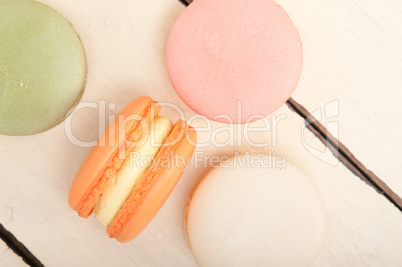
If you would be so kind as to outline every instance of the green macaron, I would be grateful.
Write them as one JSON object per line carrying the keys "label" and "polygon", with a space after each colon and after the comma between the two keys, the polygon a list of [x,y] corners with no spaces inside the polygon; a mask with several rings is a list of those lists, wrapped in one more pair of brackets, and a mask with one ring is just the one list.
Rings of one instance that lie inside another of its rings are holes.
{"label": "green macaron", "polygon": [[87,66],[85,52],[79,37],[72,25],[55,10],[41,3],[31,0],[0,0],[0,134],[7,135],[29,135],[42,132],[62,122],[69,114],[79,101],[85,87],[86,81]]}

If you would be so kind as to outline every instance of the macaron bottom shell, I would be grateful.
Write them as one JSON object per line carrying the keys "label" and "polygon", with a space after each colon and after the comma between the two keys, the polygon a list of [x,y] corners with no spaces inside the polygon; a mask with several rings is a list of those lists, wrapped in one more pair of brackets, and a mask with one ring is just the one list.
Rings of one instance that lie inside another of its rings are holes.
{"label": "macaron bottom shell", "polygon": [[[155,180],[153,186],[149,188],[149,189],[141,201],[141,204],[137,207],[135,212],[132,214],[130,219],[121,230],[119,234],[115,237],[118,241],[123,243],[128,242],[137,236],[148,224],[151,218],[153,218],[163,205],[175,187],[192,157],[197,141],[197,134],[194,128],[190,126],[179,146],[171,154],[170,160],[163,160],[165,166],[168,165],[158,175],[158,179]],[[177,158],[180,160],[175,160]]]}
{"label": "macaron bottom shell", "polygon": [[121,167],[114,176],[109,177],[107,186],[103,192],[95,207],[94,212],[97,219],[105,226],[109,226],[112,221],[123,205],[131,193],[133,189],[139,182],[145,172],[152,163],[160,148],[173,127],[172,123],[169,119],[162,117],[156,117],[152,123],[150,129],[144,129],[142,136],[139,140],[137,145],[129,152],[127,157]]}
{"label": "macaron bottom shell", "polygon": [[[194,133],[194,129],[186,124],[186,122],[179,120],[175,125],[157,156],[147,171],[134,189],[130,196],[125,203],[108,228],[107,232],[110,237],[119,239],[120,232],[124,229],[141,204],[143,200],[154,185],[158,181],[169,189],[169,185],[173,185],[172,190],[180,178],[192,155],[195,148],[193,145],[189,144],[189,134]],[[159,209],[166,199],[165,199],[160,195],[155,197],[154,203],[148,205],[148,207],[160,205]],[[184,150],[181,155],[178,153],[178,149]],[[169,170],[173,170],[173,173],[169,173]]]}

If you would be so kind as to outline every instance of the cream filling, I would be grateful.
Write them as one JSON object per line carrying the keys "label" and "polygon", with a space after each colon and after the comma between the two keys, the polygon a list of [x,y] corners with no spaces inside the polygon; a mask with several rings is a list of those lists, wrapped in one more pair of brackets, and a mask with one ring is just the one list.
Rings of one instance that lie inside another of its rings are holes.
{"label": "cream filling", "polygon": [[150,129],[148,132],[144,132],[137,144],[139,145],[133,149],[129,156],[124,162],[121,168],[114,177],[110,177],[109,180],[110,185],[105,190],[94,208],[95,216],[103,225],[108,226],[112,221],[124,204],[136,185],[143,176],[155,157],[173,127],[172,123],[169,119],[162,117],[157,117],[152,121]]}

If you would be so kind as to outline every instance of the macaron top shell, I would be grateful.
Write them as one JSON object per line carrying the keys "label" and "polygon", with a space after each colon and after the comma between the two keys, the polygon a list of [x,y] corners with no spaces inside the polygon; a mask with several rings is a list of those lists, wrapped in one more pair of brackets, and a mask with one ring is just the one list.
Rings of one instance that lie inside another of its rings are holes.
{"label": "macaron top shell", "polygon": [[135,186],[141,179],[148,168],[151,164],[173,127],[173,124],[170,119],[163,117],[157,116],[152,122],[150,127],[143,129],[141,138],[135,145],[128,155],[117,173],[109,178],[108,182],[109,186],[103,191],[101,196],[95,205],[94,212],[97,219],[105,226],[109,226],[111,222],[124,204]]}
{"label": "macaron top shell", "polygon": [[[91,193],[90,191],[96,184],[106,167],[113,164],[113,159],[117,154],[118,150],[124,143],[127,139],[126,129],[132,127],[141,120],[142,116],[156,116],[160,110],[160,106],[149,97],[145,96],[136,99],[131,102],[119,113],[100,138],[96,146],[92,149],[79,170],[73,182],[69,192],[68,201],[70,207],[74,210],[79,210],[81,203],[86,196]],[[92,207],[88,207],[91,209],[89,214],[78,214],[83,217],[88,217],[92,211]],[[123,125],[126,127],[119,127],[119,125]],[[95,197],[94,202],[98,199]],[[131,117],[131,121],[127,119]]]}
{"label": "macaron top shell", "polygon": [[280,107],[290,96],[295,89],[299,79],[302,67],[302,48],[300,38],[297,30],[289,17],[283,9],[271,0],[198,0],[189,5],[182,13],[175,23],[169,36],[166,48],[166,63],[169,76],[173,86],[178,94],[188,106],[198,113],[212,120],[225,123],[246,123],[268,115]]}
{"label": "macaron top shell", "polygon": [[187,209],[186,226],[188,240],[196,258],[201,266],[311,266],[319,254],[325,235],[325,211],[321,197],[313,183],[295,166],[283,158],[276,158],[269,155],[252,155],[237,155],[228,161],[222,162],[221,166],[213,169],[202,179],[190,198]]}
{"label": "macaron top shell", "polygon": [[85,88],[87,71],[87,63],[84,48],[78,35],[71,24],[55,10],[48,6],[37,1],[29,0],[0,0],[0,134],[11,135],[29,135],[39,133],[51,128],[63,121],[78,103]]}

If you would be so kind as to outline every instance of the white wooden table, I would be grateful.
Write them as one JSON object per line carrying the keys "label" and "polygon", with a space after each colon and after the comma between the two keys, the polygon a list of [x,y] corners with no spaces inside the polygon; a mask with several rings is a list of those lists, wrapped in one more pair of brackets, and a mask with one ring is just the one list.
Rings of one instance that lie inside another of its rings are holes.
{"label": "white wooden table", "polygon": [[[398,194],[402,195],[402,174],[399,168],[402,157],[401,121],[402,108],[399,104],[402,99],[402,2],[398,0],[331,0],[312,1],[276,0],[290,15],[300,32],[304,48],[304,67],[300,83],[293,97],[311,112],[325,108],[326,104],[339,102],[339,115],[330,118],[322,116],[321,123],[328,125],[331,133],[339,138],[361,162]],[[208,169],[191,164],[167,202],[146,230],[135,240],[126,244],[120,244],[108,238],[103,227],[93,216],[84,221],[68,208],[67,197],[69,187],[77,171],[90,149],[74,145],[67,137],[63,123],[48,131],[34,136],[22,137],[0,136],[0,223],[22,243],[46,266],[197,266],[196,262],[186,242],[183,230],[183,212],[186,200],[194,186]],[[314,154],[310,151],[325,151],[325,146],[309,131],[302,132],[304,120],[285,105],[272,116],[287,116],[278,123],[276,137],[269,131],[251,135],[255,142],[268,141],[272,146],[258,149],[250,147],[244,142],[240,146],[217,148],[212,146],[196,149],[209,155],[233,155],[236,151],[262,153],[272,150],[283,156],[308,175],[321,194],[326,212],[327,226],[323,248],[313,266],[402,266],[402,213],[388,200],[362,181],[341,163],[330,165],[336,160],[331,153]],[[115,114],[131,100],[142,95],[149,95],[159,101],[168,101],[181,107],[187,117],[195,115],[178,97],[169,82],[164,61],[164,48],[169,31],[176,18],[185,7],[176,0],[124,0],[82,1],[42,0],[70,20],[81,37],[87,53],[89,69],[87,86],[81,102],[116,104],[116,110],[106,109],[106,115]],[[78,110],[71,118],[74,136],[84,141],[95,141],[99,134],[98,116],[99,108]],[[23,266],[24,262],[0,241],[0,266]],[[199,132],[200,142],[209,140],[212,132]],[[171,110],[161,112],[173,120],[179,117]],[[200,121],[194,121],[193,127],[203,127]],[[218,129],[222,124],[213,123],[213,130]],[[262,126],[263,121],[258,121],[251,126]],[[227,132],[219,137],[225,140]],[[245,138],[235,134],[235,138]],[[277,145],[271,143],[276,138]]]}

